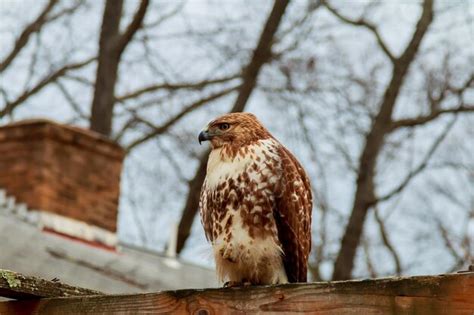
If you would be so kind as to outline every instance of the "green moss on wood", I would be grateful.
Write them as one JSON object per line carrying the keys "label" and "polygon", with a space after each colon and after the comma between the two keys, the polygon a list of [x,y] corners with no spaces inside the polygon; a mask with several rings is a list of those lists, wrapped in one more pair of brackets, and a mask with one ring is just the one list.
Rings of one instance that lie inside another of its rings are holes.
{"label": "green moss on wood", "polygon": [[1,278],[5,279],[7,282],[10,288],[15,288],[20,286],[21,284],[21,280],[17,278],[15,273],[10,271],[2,270],[1,269],[0,274]]}

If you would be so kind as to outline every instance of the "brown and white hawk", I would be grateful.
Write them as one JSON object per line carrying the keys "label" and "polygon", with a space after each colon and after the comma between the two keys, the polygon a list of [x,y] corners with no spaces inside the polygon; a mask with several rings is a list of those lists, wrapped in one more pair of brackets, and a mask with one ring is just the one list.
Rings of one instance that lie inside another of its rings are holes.
{"label": "brown and white hawk", "polygon": [[218,276],[221,281],[228,281],[229,285],[250,284],[274,284],[290,282],[307,282],[307,263],[311,245],[311,225],[312,197],[309,179],[298,161],[282,144],[275,139],[252,113],[232,113],[221,116],[210,122],[199,135],[199,142],[209,140],[212,147],[207,166],[207,172],[200,196],[200,207],[201,219],[207,239],[212,243]]}

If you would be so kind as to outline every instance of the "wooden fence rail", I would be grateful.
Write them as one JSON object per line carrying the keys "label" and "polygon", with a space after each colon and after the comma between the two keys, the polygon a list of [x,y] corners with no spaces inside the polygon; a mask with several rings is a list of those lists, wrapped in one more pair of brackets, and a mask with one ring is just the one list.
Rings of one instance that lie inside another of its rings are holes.
{"label": "wooden fence rail", "polygon": [[[262,286],[239,288],[202,289],[170,291],[142,294],[120,295],[104,295],[98,292],[66,286],[53,282],[41,280],[37,283],[31,282],[33,278],[17,275],[0,281],[0,293],[9,297],[20,296],[23,284],[27,284],[25,288],[29,295],[25,295],[22,300],[0,302],[0,314],[169,314],[255,314],[288,313],[326,314],[459,314],[474,315],[474,272],[432,276],[422,276],[351,281],[324,282],[305,284],[292,284],[273,286]],[[51,298],[52,289],[44,289],[50,286],[56,286],[58,295],[63,296]],[[64,288],[67,292],[66,297],[60,291]],[[16,294],[7,294],[13,289]],[[32,295],[32,291],[42,293]],[[37,295],[44,298],[32,298]],[[19,278],[20,283],[14,281]]]}
{"label": "wooden fence rail", "polygon": [[[12,271],[0,269],[0,297],[4,297],[23,300],[28,299],[56,297],[62,297],[86,295],[94,295],[103,294],[103,293],[93,290],[71,286],[55,281],[49,281],[35,277],[27,276]],[[0,315],[4,314],[0,312]]]}

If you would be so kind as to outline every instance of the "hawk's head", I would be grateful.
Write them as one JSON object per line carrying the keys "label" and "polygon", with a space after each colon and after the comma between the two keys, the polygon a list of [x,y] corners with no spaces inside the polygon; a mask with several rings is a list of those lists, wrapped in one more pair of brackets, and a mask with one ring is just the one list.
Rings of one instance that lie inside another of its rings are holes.
{"label": "hawk's head", "polygon": [[229,113],[221,116],[210,122],[199,134],[199,142],[210,140],[213,148],[218,148],[226,144],[240,146],[254,142],[258,140],[265,139],[270,137],[269,133],[258,120],[255,115],[248,113]]}

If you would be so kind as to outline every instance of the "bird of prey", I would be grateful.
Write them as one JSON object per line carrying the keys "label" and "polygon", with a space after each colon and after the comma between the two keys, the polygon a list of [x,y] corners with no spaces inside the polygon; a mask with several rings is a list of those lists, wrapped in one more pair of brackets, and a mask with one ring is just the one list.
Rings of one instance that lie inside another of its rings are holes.
{"label": "bird of prey", "polygon": [[212,149],[209,156],[206,176],[200,195],[200,214],[206,237],[212,243],[218,278],[228,286],[275,284],[291,282],[307,282],[307,263],[311,245],[311,225],[312,197],[309,179],[300,164],[288,149],[272,136],[252,113],[231,113],[219,117],[208,124],[199,134],[199,142],[210,141]]}

